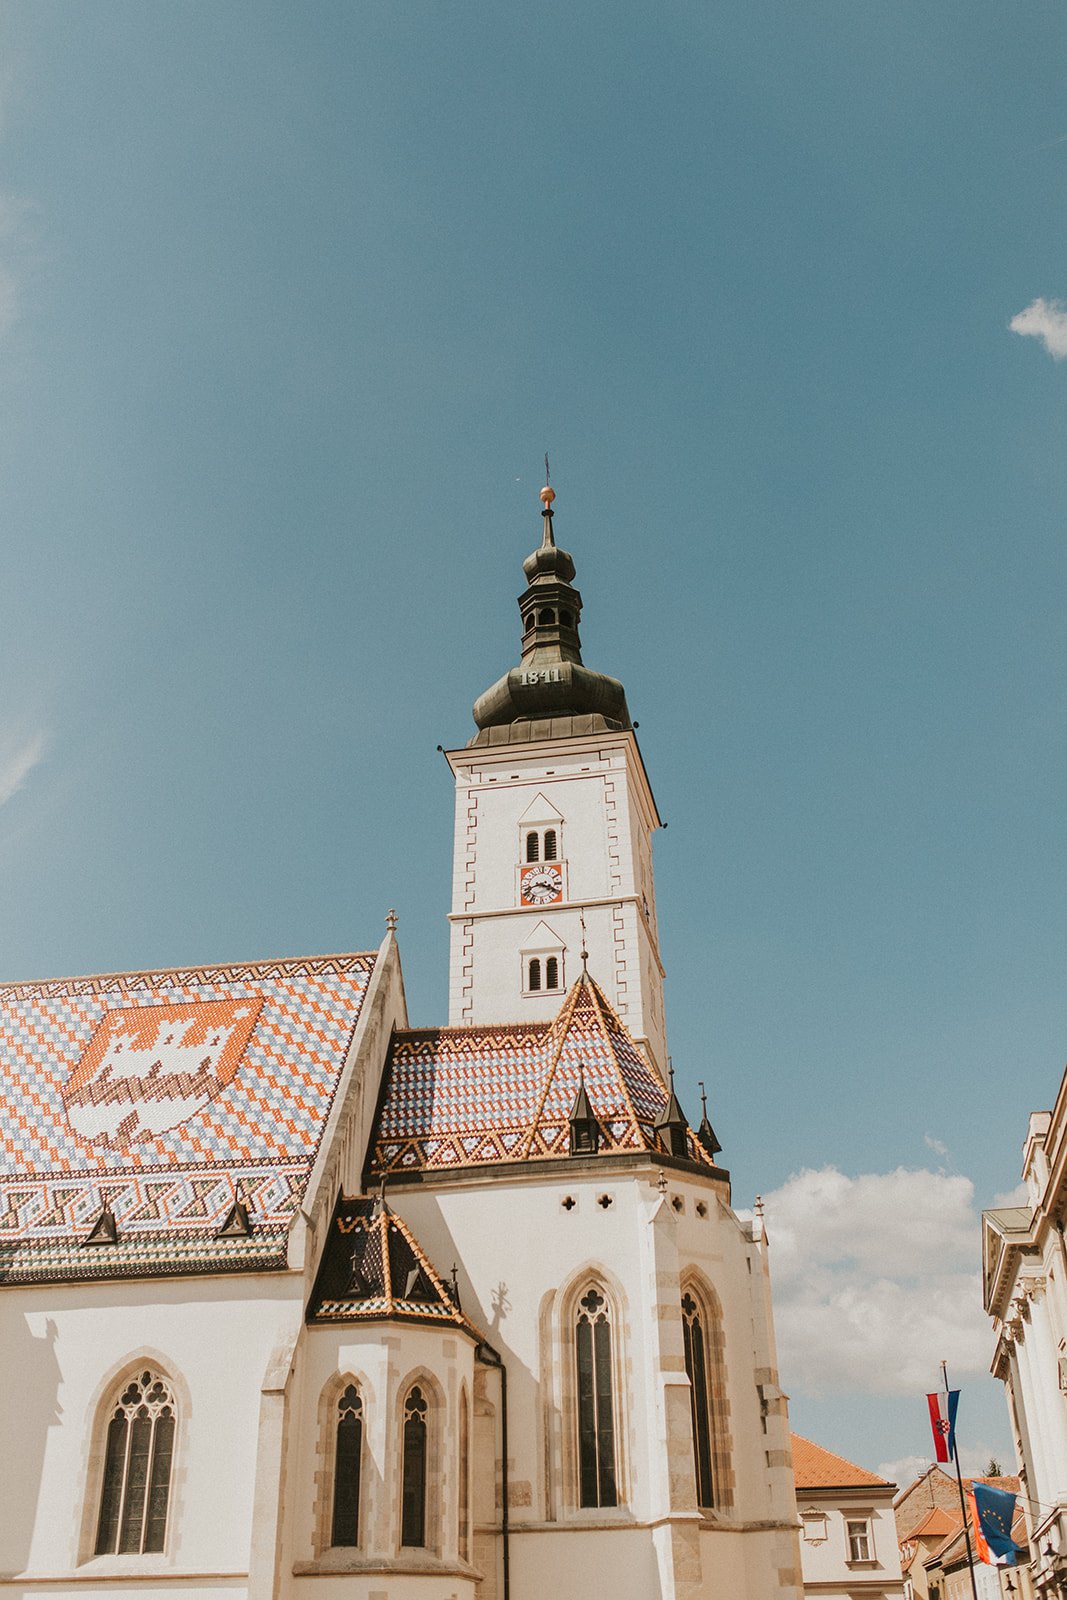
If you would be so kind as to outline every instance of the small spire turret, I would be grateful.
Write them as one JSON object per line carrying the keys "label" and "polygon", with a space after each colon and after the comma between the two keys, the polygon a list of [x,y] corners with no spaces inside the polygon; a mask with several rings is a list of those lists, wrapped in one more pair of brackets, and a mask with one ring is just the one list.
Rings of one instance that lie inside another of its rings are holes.
{"label": "small spire turret", "polygon": [[689,1156],[688,1139],[688,1125],[675,1091],[673,1062],[668,1057],[669,1075],[669,1096],[666,1106],[654,1123],[653,1128],[665,1152],[684,1159]]}

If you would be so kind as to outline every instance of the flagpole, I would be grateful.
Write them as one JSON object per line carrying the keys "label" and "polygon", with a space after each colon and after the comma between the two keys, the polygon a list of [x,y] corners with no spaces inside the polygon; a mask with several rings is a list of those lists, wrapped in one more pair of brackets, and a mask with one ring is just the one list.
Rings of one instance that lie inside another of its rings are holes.
{"label": "flagpole", "polygon": [[[953,1458],[955,1463],[961,1511],[964,1529],[973,1600],[979,1600],[977,1586],[970,1532],[970,1521],[967,1509],[956,1437],[956,1432],[954,1427],[952,1433],[952,1442]],[[944,1390],[948,1392],[947,1366],[943,1360],[941,1367]]]}

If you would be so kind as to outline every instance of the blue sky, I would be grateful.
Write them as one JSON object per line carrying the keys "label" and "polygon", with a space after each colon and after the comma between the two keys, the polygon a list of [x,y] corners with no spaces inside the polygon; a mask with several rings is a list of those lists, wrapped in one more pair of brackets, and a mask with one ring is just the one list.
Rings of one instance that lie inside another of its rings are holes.
{"label": "blue sky", "polygon": [[[516,657],[520,560],[537,539],[542,452],[552,455],[559,539],[577,557],[586,661],[623,677],[667,829],[655,847],[673,1055],[691,1112],[703,1077],[740,1205],[763,1190],[788,1236],[796,1214],[842,1307],[876,1305],[884,1203],[923,1246],[893,1270],[902,1320],[935,1301],[951,1307],[919,1351],[981,1371],[990,1343],[971,1302],[970,1214],[1014,1186],[1028,1111],[1051,1103],[1066,1054],[1063,638],[1067,407],[1067,335],[1053,303],[1067,296],[1067,15],[1060,6],[804,0],[532,5],[139,3],[7,0],[0,14],[0,513],[5,561],[0,589],[0,973],[15,977],[374,946],[395,903],[414,1020],[445,1015],[451,812],[448,772],[434,748],[466,740],[471,699]],[[873,1465],[927,1450],[924,1415],[892,1396],[915,1383],[860,1363],[848,1388],[804,1364],[804,1316],[783,1291],[796,1425]],[[869,1205],[873,1232],[845,1247],[819,1234],[831,1168]],[[983,1441],[1008,1447],[998,1391],[974,1380]]]}

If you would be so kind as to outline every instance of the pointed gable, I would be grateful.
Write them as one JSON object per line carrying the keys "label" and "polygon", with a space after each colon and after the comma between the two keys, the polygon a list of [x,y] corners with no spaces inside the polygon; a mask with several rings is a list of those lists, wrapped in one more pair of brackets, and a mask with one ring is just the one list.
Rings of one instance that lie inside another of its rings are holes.
{"label": "pointed gable", "polygon": [[[398,1033],[393,1041],[368,1162],[370,1175],[409,1170],[452,1168],[568,1156],[569,1118],[582,1083],[601,1131],[600,1154],[661,1150],[654,1126],[668,1105],[668,1091],[596,983],[584,972],[570,989],[553,1023],[457,1028]],[[692,1131],[686,1128],[687,1159],[718,1172]]]}
{"label": "pointed gable", "polygon": [[340,1195],[336,1204],[307,1313],[308,1322],[329,1323],[392,1320],[454,1326],[482,1343],[484,1337],[463,1313],[450,1289],[444,1282],[406,1224],[378,1197]]}
{"label": "pointed gable", "polygon": [[540,791],[533,799],[522,814],[519,820],[521,826],[534,826],[562,822],[562,815]]}

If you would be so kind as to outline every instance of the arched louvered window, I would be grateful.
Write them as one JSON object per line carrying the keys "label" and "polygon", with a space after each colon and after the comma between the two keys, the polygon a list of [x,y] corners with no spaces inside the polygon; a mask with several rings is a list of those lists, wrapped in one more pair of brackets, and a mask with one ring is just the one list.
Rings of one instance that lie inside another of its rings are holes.
{"label": "arched louvered window", "polygon": [[555,861],[557,857],[557,834],[555,829],[545,829],[543,844],[543,860],[548,861]]}
{"label": "arched louvered window", "polygon": [[535,831],[527,832],[526,841],[526,858],[527,862],[537,862],[540,858],[540,839],[539,834]]}
{"label": "arched louvered window", "polygon": [[469,1406],[465,1390],[461,1396],[460,1409],[458,1522],[458,1551],[462,1560],[469,1560],[470,1542],[470,1433]]}
{"label": "arched louvered window", "polygon": [[716,1503],[712,1458],[712,1437],[705,1326],[700,1307],[690,1292],[686,1291],[682,1298],[685,1370],[690,1382],[691,1411],[696,1475],[697,1502],[700,1507],[713,1507]]}
{"label": "arched louvered window", "polygon": [[111,1410],[106,1437],[104,1471],[95,1553],[141,1554],[163,1552],[166,1530],[177,1410],[169,1384],[159,1373],[147,1368],[126,1381]]}
{"label": "arched louvered window", "polygon": [[557,990],[559,986],[559,963],[557,957],[547,957],[545,964],[545,989],[550,990]]}
{"label": "arched louvered window", "polygon": [[539,958],[531,958],[528,964],[528,987],[529,991],[539,991],[541,988],[541,963]]}
{"label": "arched louvered window", "polygon": [[335,1440],[331,1544],[336,1547],[355,1547],[359,1542],[360,1484],[363,1432],[363,1402],[355,1384],[348,1384],[340,1395],[337,1405]]}
{"label": "arched louvered window", "polygon": [[608,1301],[596,1288],[590,1288],[579,1300],[576,1330],[576,1358],[578,1429],[579,1503],[583,1508],[617,1505],[615,1437],[612,1362],[612,1333]]}
{"label": "arched louvered window", "polygon": [[428,1458],[427,1441],[427,1401],[421,1388],[417,1385],[410,1390],[404,1405],[402,1487],[402,1545],[412,1547],[423,1547],[426,1543],[426,1503]]}
{"label": "arched louvered window", "polygon": [[542,626],[554,626],[556,620],[554,611],[547,609],[541,611],[538,618],[539,622]]}

